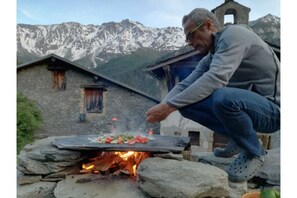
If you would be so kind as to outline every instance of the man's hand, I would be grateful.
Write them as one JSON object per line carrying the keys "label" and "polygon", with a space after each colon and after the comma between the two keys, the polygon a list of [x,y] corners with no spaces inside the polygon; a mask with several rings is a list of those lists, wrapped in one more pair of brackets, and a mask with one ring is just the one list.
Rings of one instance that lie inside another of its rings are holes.
{"label": "man's hand", "polygon": [[146,114],[147,116],[147,120],[150,124],[151,123],[159,122],[167,118],[169,114],[178,109],[174,107],[167,104],[161,103],[149,109]]}

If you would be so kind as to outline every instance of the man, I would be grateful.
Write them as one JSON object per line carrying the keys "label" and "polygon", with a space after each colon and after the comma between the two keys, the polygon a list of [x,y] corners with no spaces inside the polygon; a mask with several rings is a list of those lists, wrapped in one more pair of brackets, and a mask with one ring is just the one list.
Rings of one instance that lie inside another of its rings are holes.
{"label": "man", "polygon": [[272,49],[246,25],[228,25],[222,31],[216,18],[212,13],[205,9],[197,8],[184,17],[182,21],[187,43],[201,53],[209,52],[199,63],[195,69],[186,79],[179,83],[172,89],[161,103],[148,110],[147,115],[147,121],[151,123],[159,122],[167,118],[170,113],[177,110],[185,117],[199,123],[215,132],[229,137],[229,143],[225,149],[216,149],[213,155],[221,157],[230,157],[239,153],[237,157],[229,166],[226,171],[230,181],[237,182],[245,181],[251,179],[260,166],[263,164],[266,152],[258,140],[256,132],[271,133],[280,129],[280,112],[279,61]]}

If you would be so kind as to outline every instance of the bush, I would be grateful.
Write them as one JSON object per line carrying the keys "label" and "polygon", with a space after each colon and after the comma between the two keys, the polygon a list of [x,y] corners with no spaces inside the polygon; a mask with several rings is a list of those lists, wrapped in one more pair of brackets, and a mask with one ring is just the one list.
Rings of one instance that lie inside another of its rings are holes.
{"label": "bush", "polygon": [[40,110],[38,109],[33,101],[25,97],[22,93],[18,93],[17,96],[17,152],[18,154],[25,145],[34,141],[34,133],[38,128],[42,126],[42,119]]}

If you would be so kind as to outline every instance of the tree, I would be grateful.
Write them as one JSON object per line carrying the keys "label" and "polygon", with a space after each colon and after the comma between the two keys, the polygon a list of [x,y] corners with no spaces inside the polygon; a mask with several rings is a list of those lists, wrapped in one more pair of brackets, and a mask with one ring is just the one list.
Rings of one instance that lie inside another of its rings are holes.
{"label": "tree", "polygon": [[21,152],[20,151],[25,145],[34,141],[34,133],[37,129],[41,127],[43,121],[41,116],[41,112],[37,107],[34,101],[31,100],[26,97],[21,93],[17,93],[17,153]]}

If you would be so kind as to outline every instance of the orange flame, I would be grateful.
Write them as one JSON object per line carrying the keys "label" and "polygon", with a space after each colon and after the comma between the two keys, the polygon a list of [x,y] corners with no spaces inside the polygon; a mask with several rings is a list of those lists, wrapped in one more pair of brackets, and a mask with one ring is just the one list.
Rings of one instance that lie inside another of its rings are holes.
{"label": "orange flame", "polygon": [[136,172],[137,168],[136,163],[135,166],[134,164],[132,168],[133,170],[133,176],[136,176]]}
{"label": "orange flame", "polygon": [[99,173],[99,171],[105,171],[112,167],[119,167],[118,171],[119,170],[123,170],[124,172],[128,172],[131,176],[136,176],[137,168],[141,161],[149,157],[149,153],[143,152],[139,152],[129,151],[127,152],[104,152],[98,157],[90,159],[88,159],[92,161],[90,163],[82,164],[82,169],[81,173]]}
{"label": "orange flame", "polygon": [[88,166],[85,164],[83,164],[82,167],[84,170],[90,170],[94,168],[94,165],[93,164]]}
{"label": "orange flame", "polygon": [[124,160],[126,160],[136,152],[133,151],[130,151],[126,152],[116,152],[114,153],[118,155]]}

